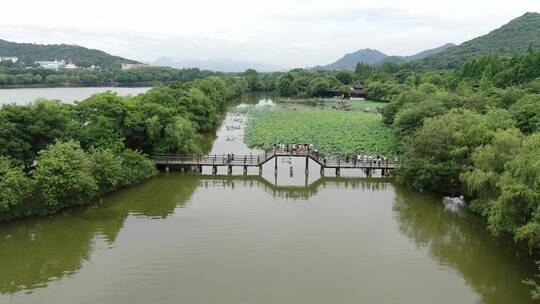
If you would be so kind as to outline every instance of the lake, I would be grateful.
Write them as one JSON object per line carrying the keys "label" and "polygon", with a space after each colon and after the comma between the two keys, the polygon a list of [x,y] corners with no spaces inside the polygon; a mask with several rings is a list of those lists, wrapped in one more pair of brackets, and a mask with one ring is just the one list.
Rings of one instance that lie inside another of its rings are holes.
{"label": "lake", "polygon": [[[243,176],[240,168],[228,177],[222,167],[216,176],[205,170],[202,175],[191,173],[163,173],[147,182],[109,195],[91,205],[66,210],[54,216],[18,220],[0,225],[0,303],[185,303],[196,304],[281,303],[310,304],[325,303],[466,304],[480,303],[493,304],[530,303],[528,288],[520,282],[536,273],[533,260],[525,251],[514,248],[510,240],[494,239],[485,231],[485,224],[480,218],[468,214],[459,202],[432,194],[410,191],[396,184],[391,179],[365,178],[358,170],[342,171],[342,177],[336,177],[329,169],[323,178],[313,162],[309,175],[304,175],[304,159],[280,158],[276,175],[272,163],[264,167],[261,177],[255,168]],[[206,137],[208,153],[258,153],[243,145],[243,129],[247,118],[230,112],[217,132]],[[259,99],[248,98],[245,102],[254,103]]]}
{"label": "lake", "polygon": [[7,89],[0,89],[0,104],[12,103],[21,104],[27,104],[39,98],[52,99],[59,100],[66,103],[71,103],[83,100],[94,94],[109,91],[117,92],[119,96],[136,95],[145,92],[151,88],[145,87],[139,88],[117,87],[81,87],[79,88],[29,88]]}

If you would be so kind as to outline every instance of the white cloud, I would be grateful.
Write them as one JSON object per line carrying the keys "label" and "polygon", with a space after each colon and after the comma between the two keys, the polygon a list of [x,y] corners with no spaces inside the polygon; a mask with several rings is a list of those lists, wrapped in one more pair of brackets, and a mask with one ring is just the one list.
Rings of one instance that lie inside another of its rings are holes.
{"label": "white cloud", "polygon": [[84,1],[52,0],[20,0],[4,3],[0,12],[0,38],[17,41],[52,43],[71,43],[104,50],[114,54],[146,61],[165,56],[185,60],[196,58],[227,58],[268,63],[280,67],[308,66],[327,63],[341,57],[344,53],[367,47],[379,49],[386,53],[404,55],[413,53],[449,42],[459,43],[487,32],[528,11],[540,11],[540,0],[516,0],[512,1],[484,0],[467,1],[387,0],[378,2],[363,0],[279,0],[267,1],[245,0],[214,1],[208,0],[187,0],[120,1],[102,0]]}

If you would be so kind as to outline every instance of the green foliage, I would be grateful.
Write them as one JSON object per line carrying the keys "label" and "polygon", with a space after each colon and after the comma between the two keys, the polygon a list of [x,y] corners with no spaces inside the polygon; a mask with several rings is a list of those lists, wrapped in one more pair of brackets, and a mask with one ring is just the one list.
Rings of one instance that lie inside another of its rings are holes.
{"label": "green foliage", "polygon": [[328,79],[320,77],[322,78],[317,78],[315,79],[310,83],[308,91],[310,96],[322,97],[327,95],[329,91],[332,87],[332,84]]}
{"label": "green foliage", "polygon": [[248,84],[250,90],[253,91],[258,91],[262,89],[263,87],[262,79],[257,71],[253,69],[249,69],[245,71],[243,76],[244,76]]}
{"label": "green foliage", "polygon": [[287,73],[278,78],[277,87],[278,87],[278,91],[281,96],[287,97],[294,96],[298,93],[298,89],[294,83],[294,77],[289,73]]}
{"label": "green foliage", "polygon": [[57,139],[67,138],[70,125],[70,112],[69,108],[55,101],[38,100],[26,106],[10,104],[3,105],[0,110],[0,155],[23,161],[27,166],[31,165],[34,158],[38,152]]}
{"label": "green foliage", "polygon": [[512,160],[507,163],[506,169],[498,184],[501,190],[501,194],[494,203],[488,215],[488,221],[490,230],[496,234],[504,232],[514,234],[516,239],[526,241],[531,248],[540,246],[540,176],[538,173],[540,169],[540,132],[526,138],[520,151]]}
{"label": "green foliage", "polygon": [[103,149],[92,149],[89,154],[89,158],[92,164],[90,172],[96,183],[101,194],[109,192],[116,189],[121,185],[122,179],[120,174],[122,167],[122,157],[118,155],[115,151]]}
{"label": "green foliage", "polygon": [[182,103],[186,105],[189,112],[190,119],[194,121],[199,130],[203,131],[207,131],[211,130],[215,128],[219,119],[217,106],[214,102],[214,100],[212,100],[199,89],[195,87],[188,89],[185,96],[182,99]]}
{"label": "green foliage", "polygon": [[0,214],[6,209],[20,204],[24,201],[28,199],[33,188],[33,184],[23,171],[21,166],[17,166],[12,160],[4,157],[0,157]]}
{"label": "green foliage", "polygon": [[123,149],[124,145],[121,138],[121,133],[114,128],[112,121],[103,116],[98,116],[92,121],[87,122],[79,128],[78,133],[73,136],[79,139],[81,146],[86,150],[94,148],[103,149],[109,149],[113,151],[119,151]]}
{"label": "green foliage", "polygon": [[177,116],[171,124],[167,125],[164,130],[164,142],[163,142],[166,146],[157,148],[157,151],[161,150],[165,152],[171,152],[179,154],[186,153],[200,153],[200,149],[199,149],[197,144],[200,139],[200,137],[192,123],[188,120],[184,118]]}
{"label": "green foliage", "polygon": [[[73,105],[65,105],[58,102],[41,100],[27,105],[4,105],[0,110],[0,189],[5,189],[0,196],[0,220],[31,215],[53,213],[64,207],[87,203],[96,197],[126,186],[137,183],[156,175],[155,164],[144,154],[180,153],[200,153],[199,142],[201,132],[212,130],[216,127],[227,102],[249,90],[244,78],[228,77],[210,77],[206,79],[185,83],[176,82],[166,86],[160,86],[136,97],[121,97],[109,92],[95,95]],[[25,165],[19,167],[5,157]]]}
{"label": "green foliage", "polygon": [[510,107],[510,112],[517,121],[517,125],[524,133],[529,134],[535,132],[540,131],[540,95],[537,94],[533,95],[529,95],[522,98]]}
{"label": "green foliage", "polygon": [[196,68],[184,69],[160,68],[152,68],[129,70],[121,70],[116,68],[110,69],[101,69],[93,70],[89,69],[61,70],[56,71],[37,67],[31,67],[29,68],[21,66],[11,67],[5,67],[0,64],[0,87],[5,87],[48,86],[52,87],[65,86],[108,86],[112,85],[133,86],[149,86],[161,83],[168,83],[176,81],[184,83],[208,77],[217,73],[206,71],[202,71]]}
{"label": "green foliage", "polygon": [[401,160],[401,166],[397,172],[398,180],[403,183],[416,189],[429,190],[445,193],[457,194],[461,191],[459,175],[472,165],[471,155],[477,147],[489,143],[497,129],[506,129],[513,126],[514,122],[507,113],[499,111],[491,112],[484,116],[467,110],[453,110],[443,116],[426,119],[422,128],[417,131],[413,136],[407,138],[403,144],[403,154]]}
{"label": "green foliage", "polygon": [[410,86],[402,84],[397,84],[389,82],[369,82],[368,86],[366,90],[366,98],[372,100],[385,102],[389,102],[393,100],[403,92],[410,88]]}
{"label": "green foliage", "polygon": [[351,72],[349,71],[339,71],[336,75],[335,77],[343,84],[348,85],[352,83],[353,81],[353,76]]}
{"label": "green foliage", "polygon": [[125,97],[119,96],[115,93],[111,92],[106,92],[93,95],[90,97],[80,102],[76,103],[76,107],[74,109],[74,114],[78,121],[82,124],[94,122],[101,117],[105,117],[106,119],[110,120],[116,131],[121,132],[128,109]]}
{"label": "green foliage", "polygon": [[402,138],[412,134],[423,125],[423,121],[427,118],[434,117],[444,114],[447,110],[441,102],[437,100],[431,101],[430,99],[422,102],[409,104],[398,112],[393,123],[393,128],[398,138]]}
{"label": "green foliage", "polygon": [[405,90],[395,97],[393,99],[385,108],[383,115],[383,122],[389,125],[393,124],[396,115],[401,109],[405,104],[411,104],[418,103],[422,101],[426,98],[425,94],[417,90],[413,89],[414,90]]}
{"label": "green foliage", "polygon": [[[524,281],[524,283],[530,286],[531,286],[532,290],[531,291],[531,298],[534,300],[540,300],[540,283],[537,281],[540,280],[540,274],[538,274],[534,276],[538,279],[537,280],[529,279]],[[540,262],[536,262],[537,265],[539,270],[540,270]]]}
{"label": "green foliage", "polygon": [[365,79],[368,78],[373,71],[375,69],[370,65],[366,64],[362,62],[358,63],[355,69],[355,75],[361,79]]}
{"label": "green foliage", "polygon": [[95,196],[98,189],[95,179],[93,178],[91,169],[92,165],[85,152],[81,149],[79,145],[73,141],[67,142],[58,142],[39,152],[37,159],[37,168],[33,173],[36,182],[36,186],[39,191],[39,198],[47,205],[54,209],[58,209],[62,207],[85,203]]}
{"label": "green foliage", "polygon": [[[521,148],[524,137],[518,129],[511,128],[506,130],[499,130],[495,133],[493,138],[490,143],[477,147],[472,155],[473,166],[467,171],[461,174],[460,178],[464,183],[466,192],[469,196],[477,198],[475,207],[478,208],[480,203],[489,203],[496,199],[500,194],[499,182],[501,177],[505,170],[505,165],[517,155]],[[482,206],[481,210],[486,210]]]}
{"label": "green foliage", "polygon": [[396,155],[396,145],[395,140],[390,129],[384,126],[379,115],[360,112],[349,112],[334,110],[301,110],[279,109],[263,109],[250,112],[250,119],[245,134],[245,140],[248,145],[269,149],[275,144],[284,144],[307,143],[313,144],[322,153],[328,155],[354,155],[360,153],[369,153],[375,155]]}
{"label": "green foliage", "polygon": [[154,163],[149,159],[141,152],[127,149],[121,153],[122,160],[122,164],[120,173],[122,185],[125,186],[136,184],[156,175],[157,171]]}
{"label": "green foliage", "polygon": [[523,16],[513,20],[509,23],[498,29],[488,34],[466,42],[458,46],[450,48],[441,53],[426,58],[417,63],[425,69],[434,68],[456,68],[472,58],[476,58],[484,54],[497,53],[503,56],[509,56],[518,53],[523,53],[527,52],[530,46],[536,48],[540,47],[540,14],[536,13],[528,13]]}

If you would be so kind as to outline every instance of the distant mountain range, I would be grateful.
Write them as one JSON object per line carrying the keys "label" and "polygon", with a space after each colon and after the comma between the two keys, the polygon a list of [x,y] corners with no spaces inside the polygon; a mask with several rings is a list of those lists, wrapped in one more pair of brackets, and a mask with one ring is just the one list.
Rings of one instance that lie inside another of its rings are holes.
{"label": "distant mountain range", "polygon": [[450,69],[458,67],[470,59],[478,57],[484,54],[496,53],[502,56],[508,56],[526,52],[531,46],[534,50],[540,48],[540,13],[526,13],[526,14],[509,22],[505,25],[485,35],[457,45],[449,43],[437,48],[429,50],[410,56],[389,56],[377,50],[369,49],[363,49],[351,54],[347,54],[336,62],[328,65],[315,67],[314,69],[325,70],[354,70],[357,64],[361,62],[372,65],[379,65],[385,62],[394,62],[398,63],[409,62],[424,68],[431,68]]}
{"label": "distant mountain range", "polygon": [[380,51],[372,49],[362,49],[353,53],[347,54],[343,57],[335,62],[324,66],[317,66],[313,69],[320,70],[354,70],[359,62],[371,65],[379,65],[385,62],[394,62],[398,63],[414,61],[425,58],[434,54],[441,53],[447,49],[455,46],[455,44],[449,43],[439,47],[424,51],[414,55],[408,56],[390,56],[385,54]]}
{"label": "distant mountain range", "polygon": [[59,44],[46,45],[27,43],[20,43],[12,42],[0,39],[0,56],[14,56],[18,57],[19,61],[24,63],[29,66],[36,61],[45,61],[58,59],[67,61],[71,59],[76,66],[89,67],[93,65],[106,68],[113,67],[120,67],[122,63],[139,63],[136,61],[111,55],[102,51],[74,45]]}
{"label": "distant mountain range", "polygon": [[[357,64],[361,62],[372,65],[378,65],[388,62],[402,63],[407,62],[413,65],[425,68],[436,68],[449,69],[458,67],[468,60],[485,54],[494,53],[505,56],[526,52],[530,47],[536,49],[540,48],[540,13],[527,13],[522,16],[511,21],[507,24],[485,35],[463,43],[457,46],[451,43],[410,56],[390,56],[373,49],[362,49],[358,51],[344,56],[335,62],[327,65],[314,67],[314,69],[325,70],[354,70]],[[79,46],[62,44],[48,45],[25,43],[16,43],[0,39],[0,56],[17,56],[20,62],[30,65],[39,60],[71,60],[78,66],[88,67],[93,65],[105,68],[118,68],[123,63],[137,63],[137,61],[111,55],[102,51]],[[242,72],[249,68],[264,72],[277,71],[276,67],[261,63],[241,60],[225,59],[190,59],[182,60],[163,57],[153,61],[154,65],[181,68],[197,67],[201,69],[226,72]]]}
{"label": "distant mountain range", "polygon": [[441,53],[445,51],[450,48],[455,47],[456,45],[452,43],[448,43],[446,44],[441,46],[433,49],[426,50],[414,55],[408,56],[391,56],[384,59],[383,62],[395,62],[397,63],[410,62],[418,60],[429,57],[430,56]]}
{"label": "distant mountain range", "polygon": [[248,69],[254,69],[260,72],[270,72],[275,71],[278,69],[270,65],[249,61],[225,59],[204,59],[182,60],[177,60],[167,57],[162,57],[151,63],[160,66],[167,66],[175,68],[190,68],[197,67],[203,70],[207,70],[225,72],[243,72]]}
{"label": "distant mountain range", "polygon": [[497,53],[502,56],[507,56],[526,52],[530,47],[534,49],[540,48],[540,13],[526,13],[526,14],[509,22],[500,28],[493,31],[486,35],[473,39],[434,55],[430,56],[418,61],[420,65],[426,68],[454,68],[460,66],[468,60],[489,53]]}

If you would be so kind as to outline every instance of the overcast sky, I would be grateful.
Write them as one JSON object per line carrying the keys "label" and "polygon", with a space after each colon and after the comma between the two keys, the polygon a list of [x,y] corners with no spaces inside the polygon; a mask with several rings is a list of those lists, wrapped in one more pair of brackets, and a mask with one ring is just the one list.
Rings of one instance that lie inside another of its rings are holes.
{"label": "overcast sky", "polygon": [[61,43],[75,44],[103,50],[113,54],[147,62],[163,57],[171,57],[179,60],[224,58],[265,63],[279,68],[302,67],[333,62],[346,53],[363,48],[374,48],[391,55],[408,55],[449,42],[460,43],[488,32],[529,11],[540,12],[540,0],[514,0],[510,1],[488,0],[332,0],[215,0],[166,0],[138,1],[101,0],[85,1],[61,0],[18,0],[3,2],[0,6],[0,38],[16,42]]}

